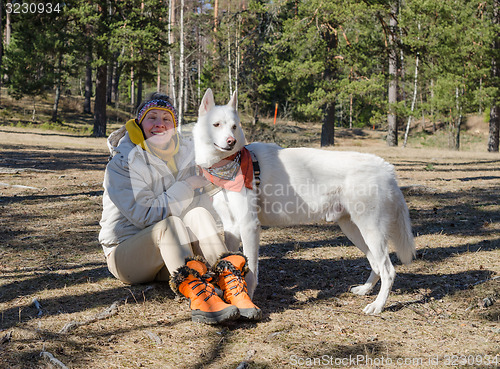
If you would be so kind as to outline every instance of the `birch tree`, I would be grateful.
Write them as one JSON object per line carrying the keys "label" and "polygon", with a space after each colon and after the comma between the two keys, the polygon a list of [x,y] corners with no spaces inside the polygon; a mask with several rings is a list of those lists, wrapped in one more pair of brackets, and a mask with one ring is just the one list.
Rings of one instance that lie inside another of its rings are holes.
{"label": "birch tree", "polygon": [[392,10],[389,16],[389,29],[387,30],[388,44],[389,42],[388,51],[389,78],[388,89],[388,107],[389,111],[387,116],[388,128],[386,143],[390,146],[398,146],[398,128],[396,110],[397,97],[398,93],[397,54],[396,44],[397,26],[397,19],[398,9],[397,2],[393,0]]}
{"label": "birch tree", "polygon": [[184,95],[185,79],[184,72],[185,68],[184,51],[184,0],[180,0],[180,17],[179,21],[180,25],[179,46],[180,44],[179,51],[179,95],[177,107],[179,122],[179,130],[183,124],[184,108]]}

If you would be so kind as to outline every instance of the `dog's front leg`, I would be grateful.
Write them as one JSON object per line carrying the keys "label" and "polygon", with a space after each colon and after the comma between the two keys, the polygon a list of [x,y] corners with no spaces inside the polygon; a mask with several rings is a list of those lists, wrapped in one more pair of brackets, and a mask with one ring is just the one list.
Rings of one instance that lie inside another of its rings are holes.
{"label": "dog's front leg", "polygon": [[240,235],[240,229],[239,225],[236,221],[231,208],[228,197],[224,190],[223,190],[214,196],[214,200],[213,205],[221,220],[223,225],[225,243],[228,250],[232,252],[235,252],[239,251],[240,244],[241,240]]}
{"label": "dog's front leg", "polygon": [[260,224],[257,214],[257,200],[255,192],[244,187],[240,192],[234,192],[228,191],[217,198],[214,202],[214,206],[222,219],[226,236],[226,245],[230,251],[234,251],[238,248],[240,239],[243,245],[243,254],[247,257],[249,270],[245,278],[247,285],[249,295],[252,297],[258,282],[258,264],[260,233]]}
{"label": "dog's front leg", "polygon": [[238,213],[234,213],[240,228],[240,235],[242,243],[244,255],[247,257],[249,270],[246,276],[247,287],[250,297],[253,297],[254,292],[258,283],[258,265],[260,238],[260,232],[261,228],[257,213],[257,199],[256,194],[253,190],[244,189],[238,198],[239,206],[236,208],[239,209]]}
{"label": "dog's front leg", "polygon": [[258,263],[259,253],[260,231],[260,225],[256,216],[254,217],[249,217],[244,221],[246,222],[241,228],[241,236],[243,247],[243,254],[247,257],[249,270],[245,279],[247,283],[248,291],[250,297],[253,297],[254,292],[258,283]]}

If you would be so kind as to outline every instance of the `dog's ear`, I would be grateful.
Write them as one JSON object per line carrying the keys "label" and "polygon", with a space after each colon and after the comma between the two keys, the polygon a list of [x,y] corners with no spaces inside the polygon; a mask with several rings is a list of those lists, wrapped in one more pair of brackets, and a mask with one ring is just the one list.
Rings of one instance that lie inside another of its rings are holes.
{"label": "dog's ear", "polygon": [[215,105],[215,103],[213,94],[212,89],[208,88],[205,93],[202,99],[199,109],[199,115],[202,116],[208,113]]}
{"label": "dog's ear", "polygon": [[235,90],[228,104],[227,105],[231,107],[234,111],[237,111],[238,100],[237,97],[237,90]]}

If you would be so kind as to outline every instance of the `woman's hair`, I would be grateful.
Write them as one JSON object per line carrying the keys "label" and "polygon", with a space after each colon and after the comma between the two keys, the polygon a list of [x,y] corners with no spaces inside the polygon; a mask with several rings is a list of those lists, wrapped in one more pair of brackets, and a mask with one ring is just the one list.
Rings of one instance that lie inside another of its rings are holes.
{"label": "woman's hair", "polygon": [[173,106],[174,104],[170,97],[168,95],[160,93],[161,92],[153,92],[139,105],[136,111],[136,116],[137,116],[143,107],[149,102],[155,100],[162,100],[167,102],[171,105]]}

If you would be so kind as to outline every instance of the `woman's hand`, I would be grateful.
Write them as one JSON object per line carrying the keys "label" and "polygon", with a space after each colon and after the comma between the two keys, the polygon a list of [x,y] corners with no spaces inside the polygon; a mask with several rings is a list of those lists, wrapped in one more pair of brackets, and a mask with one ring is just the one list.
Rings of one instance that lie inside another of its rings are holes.
{"label": "woman's hand", "polygon": [[189,177],[183,181],[188,184],[193,190],[204,187],[210,183],[204,176],[195,176],[197,175]]}

